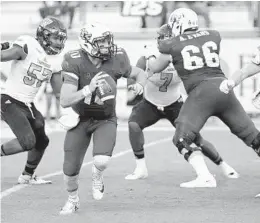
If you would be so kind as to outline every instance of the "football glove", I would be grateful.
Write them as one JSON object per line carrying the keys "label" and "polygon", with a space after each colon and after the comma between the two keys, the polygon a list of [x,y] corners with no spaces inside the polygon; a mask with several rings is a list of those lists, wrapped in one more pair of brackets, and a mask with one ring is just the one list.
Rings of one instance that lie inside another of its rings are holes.
{"label": "football glove", "polygon": [[236,83],[232,80],[225,80],[223,81],[222,81],[219,88],[221,92],[226,93],[224,94],[228,94],[230,90],[232,90],[234,88],[235,84]]}
{"label": "football glove", "polygon": [[10,47],[10,43],[8,42],[5,42],[1,43],[1,50],[5,50],[9,48]]}
{"label": "football glove", "polygon": [[132,90],[133,91],[135,95],[139,95],[143,94],[144,89],[143,85],[140,84],[140,83],[136,83],[128,86],[128,90]]}

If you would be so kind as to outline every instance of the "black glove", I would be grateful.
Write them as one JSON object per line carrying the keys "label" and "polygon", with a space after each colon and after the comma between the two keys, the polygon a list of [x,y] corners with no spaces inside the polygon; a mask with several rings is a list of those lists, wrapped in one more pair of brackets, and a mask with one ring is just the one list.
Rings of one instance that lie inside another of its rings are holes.
{"label": "black glove", "polygon": [[5,42],[1,43],[1,50],[5,50],[9,48],[10,47],[10,43],[8,42]]}

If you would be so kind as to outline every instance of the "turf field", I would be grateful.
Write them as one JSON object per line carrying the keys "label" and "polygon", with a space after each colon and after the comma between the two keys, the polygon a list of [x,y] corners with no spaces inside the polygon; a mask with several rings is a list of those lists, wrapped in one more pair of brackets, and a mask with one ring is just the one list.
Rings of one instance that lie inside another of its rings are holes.
{"label": "turf field", "polygon": [[[97,223],[101,222],[114,223],[171,223],[175,222],[182,223],[255,223],[260,222],[260,199],[254,198],[255,194],[260,193],[260,162],[254,152],[233,135],[222,124],[210,125],[203,130],[203,135],[209,140],[214,143],[225,160],[239,172],[241,177],[235,180],[225,178],[219,168],[207,160],[211,172],[217,176],[218,187],[211,189],[188,189],[180,188],[179,184],[194,178],[195,174],[188,165],[178,153],[176,148],[171,144],[171,139],[174,132],[168,123],[162,121],[145,131],[146,145],[146,156],[149,176],[146,180],[128,181],[124,179],[125,175],[133,171],[135,164],[128,139],[127,127],[125,123],[119,123],[117,142],[114,152],[114,156],[104,176],[105,184],[105,195],[102,201],[96,201],[91,198],[91,146],[89,150],[80,176],[80,190],[81,206],[78,212],[71,216],[59,216],[59,210],[64,204],[67,198],[62,176],[63,146],[64,132],[55,126],[49,127],[50,144],[44,157],[36,173],[53,181],[52,185],[26,186],[16,185],[17,178],[23,169],[27,154],[21,154],[1,159],[2,170],[1,181],[2,187],[1,191],[2,223],[86,223]],[[6,127],[2,127],[2,140],[4,141],[12,136]]]}

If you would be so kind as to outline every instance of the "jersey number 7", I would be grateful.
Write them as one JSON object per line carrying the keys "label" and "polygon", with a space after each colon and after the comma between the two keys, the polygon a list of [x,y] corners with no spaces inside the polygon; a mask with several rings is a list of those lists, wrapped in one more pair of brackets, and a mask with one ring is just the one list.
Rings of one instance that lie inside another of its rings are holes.
{"label": "jersey number 7", "polygon": [[[192,70],[201,68],[205,66],[212,67],[219,67],[220,63],[219,56],[216,52],[218,49],[218,47],[216,43],[212,41],[208,41],[203,44],[201,50],[199,47],[192,45],[188,45],[183,48],[181,52],[183,59],[183,65],[186,70]],[[202,56],[196,56],[192,54],[199,54]]]}

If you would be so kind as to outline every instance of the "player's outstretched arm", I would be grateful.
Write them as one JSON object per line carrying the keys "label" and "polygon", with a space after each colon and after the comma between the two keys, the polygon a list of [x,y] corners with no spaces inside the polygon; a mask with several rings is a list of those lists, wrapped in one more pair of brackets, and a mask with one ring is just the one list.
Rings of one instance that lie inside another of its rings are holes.
{"label": "player's outstretched arm", "polygon": [[1,62],[4,62],[12,60],[22,60],[26,58],[28,52],[27,45],[24,46],[26,47],[22,47],[17,45],[12,45],[14,46],[6,50],[1,50]]}
{"label": "player's outstretched arm", "polygon": [[143,93],[144,87],[146,83],[147,79],[147,73],[143,70],[138,67],[132,66],[132,70],[129,76],[129,78],[135,79],[136,81],[136,83],[128,86],[129,91],[130,90],[133,90],[135,95],[141,95]]}
{"label": "player's outstretched arm", "polygon": [[239,85],[243,80],[249,77],[253,76],[258,73],[260,72],[260,66],[257,65],[253,63],[252,63],[245,65],[243,68],[237,71],[231,76],[230,80],[234,81],[235,86]]}
{"label": "player's outstretched arm", "polygon": [[148,64],[149,70],[153,73],[158,73],[162,71],[170,64],[172,60],[171,59],[171,55],[167,54],[164,54],[160,53],[157,57],[153,56],[148,57]]}

